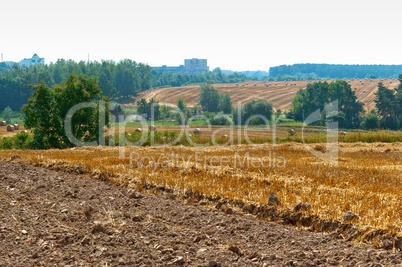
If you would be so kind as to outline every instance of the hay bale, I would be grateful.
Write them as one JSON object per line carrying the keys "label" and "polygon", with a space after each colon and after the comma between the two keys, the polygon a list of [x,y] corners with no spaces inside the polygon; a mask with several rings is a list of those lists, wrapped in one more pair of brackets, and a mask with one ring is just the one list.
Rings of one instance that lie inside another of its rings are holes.
{"label": "hay bale", "polygon": [[143,132],[141,128],[137,128],[135,131],[135,132],[142,133]]}
{"label": "hay bale", "polygon": [[14,130],[19,130],[19,125],[17,124],[12,125],[14,126]]}
{"label": "hay bale", "polygon": [[199,128],[194,129],[194,133],[193,131],[194,135],[200,135],[201,133],[201,129]]}
{"label": "hay bale", "polygon": [[294,129],[290,129],[289,128],[288,133],[290,136],[294,136],[296,133]]}
{"label": "hay bale", "polygon": [[12,125],[8,125],[7,127],[7,131],[10,132],[14,131],[14,126]]}
{"label": "hay bale", "polygon": [[149,127],[149,131],[155,131],[156,129],[157,128],[153,125],[150,125]]}
{"label": "hay bale", "polygon": [[4,127],[8,125],[7,124],[6,121],[0,121],[0,127]]}

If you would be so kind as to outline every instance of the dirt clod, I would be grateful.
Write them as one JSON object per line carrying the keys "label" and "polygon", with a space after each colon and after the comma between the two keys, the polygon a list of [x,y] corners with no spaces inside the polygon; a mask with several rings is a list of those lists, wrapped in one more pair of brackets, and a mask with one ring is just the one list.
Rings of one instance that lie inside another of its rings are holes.
{"label": "dirt clod", "polygon": [[281,202],[277,196],[273,191],[271,191],[268,199],[268,204],[271,205],[280,205],[281,203]]}
{"label": "dirt clod", "polygon": [[343,217],[344,222],[345,221],[349,221],[357,219],[360,219],[360,217],[351,212],[346,212]]}
{"label": "dirt clod", "polygon": [[301,203],[297,204],[294,208],[294,211],[297,212],[302,210],[305,211],[309,209],[311,209],[311,205],[308,203]]}

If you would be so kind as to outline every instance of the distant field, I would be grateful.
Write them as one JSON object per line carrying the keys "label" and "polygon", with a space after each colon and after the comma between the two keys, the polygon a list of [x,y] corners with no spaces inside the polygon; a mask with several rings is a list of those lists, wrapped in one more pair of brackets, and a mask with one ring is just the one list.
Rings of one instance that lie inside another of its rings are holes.
{"label": "distant field", "polygon": [[25,130],[24,126],[20,125],[19,130],[11,132],[8,132],[6,128],[7,127],[1,127],[0,125],[0,138],[5,137],[10,137],[15,135],[16,134]]}
{"label": "distant field", "polygon": [[[256,82],[240,83],[238,88],[235,84],[218,84],[212,85],[220,92],[227,92],[231,95],[232,101],[235,106],[240,100],[242,105],[253,100],[265,99],[273,104],[274,109],[289,110],[292,100],[299,89],[306,88],[308,81],[288,82],[287,86],[284,82],[266,82],[270,86],[266,87],[262,81]],[[199,99],[199,91],[200,87],[198,86],[191,86],[164,88],[145,91],[140,93],[131,103],[127,103],[123,105],[127,107],[136,105],[136,100],[143,98],[149,100],[153,98],[161,103],[168,105],[175,105],[179,97],[183,98],[188,107],[194,107]],[[380,79],[371,80],[349,80],[353,90],[355,90],[359,101],[365,104],[364,108],[367,110],[372,110],[375,106],[374,100]],[[391,79],[383,79],[385,86],[392,89],[398,86],[399,81]]]}

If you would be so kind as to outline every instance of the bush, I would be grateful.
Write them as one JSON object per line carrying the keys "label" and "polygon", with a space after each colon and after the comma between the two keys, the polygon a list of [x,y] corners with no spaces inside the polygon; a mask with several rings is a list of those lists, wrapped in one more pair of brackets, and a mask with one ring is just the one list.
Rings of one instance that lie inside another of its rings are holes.
{"label": "bush", "polygon": [[27,149],[34,148],[33,143],[33,136],[25,132],[21,132],[12,137],[3,137],[0,141],[0,149]]}
{"label": "bush", "polygon": [[363,118],[362,125],[363,128],[367,130],[372,130],[377,129],[379,128],[380,120],[380,118],[375,114],[371,113],[369,114]]}

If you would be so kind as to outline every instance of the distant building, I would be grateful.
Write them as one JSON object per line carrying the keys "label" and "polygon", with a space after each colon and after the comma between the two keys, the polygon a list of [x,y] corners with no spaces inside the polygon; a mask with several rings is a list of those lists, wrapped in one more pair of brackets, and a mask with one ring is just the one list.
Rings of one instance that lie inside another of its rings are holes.
{"label": "distant building", "polygon": [[29,67],[30,65],[37,64],[45,64],[45,59],[43,58],[41,58],[35,53],[32,58],[25,58],[18,63],[20,66],[25,67]]}
{"label": "distant building", "polygon": [[209,68],[207,64],[207,59],[200,59],[194,58],[192,59],[185,59],[185,64],[183,65],[170,67],[170,66],[163,65],[162,67],[153,67],[153,69],[164,72],[180,73],[195,74],[199,73],[208,72]]}
{"label": "distant building", "polygon": [[209,71],[209,67],[207,65],[207,59],[200,59],[194,58],[192,59],[185,59],[185,63],[184,67],[185,73],[192,74],[198,73],[207,72]]}
{"label": "distant building", "polygon": [[162,65],[162,67],[154,67],[152,68],[162,72],[181,73],[184,73],[184,65],[181,65],[177,67],[171,67],[166,65]]}

